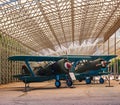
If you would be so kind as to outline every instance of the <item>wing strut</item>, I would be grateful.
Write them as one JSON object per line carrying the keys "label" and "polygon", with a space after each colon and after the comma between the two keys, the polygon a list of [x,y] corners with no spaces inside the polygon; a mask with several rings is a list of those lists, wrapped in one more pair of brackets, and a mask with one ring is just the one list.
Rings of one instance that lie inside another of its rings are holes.
{"label": "wing strut", "polygon": [[33,77],[35,77],[35,75],[31,67],[30,68],[30,63],[29,65],[28,61],[25,61],[26,65],[27,65],[28,69]]}

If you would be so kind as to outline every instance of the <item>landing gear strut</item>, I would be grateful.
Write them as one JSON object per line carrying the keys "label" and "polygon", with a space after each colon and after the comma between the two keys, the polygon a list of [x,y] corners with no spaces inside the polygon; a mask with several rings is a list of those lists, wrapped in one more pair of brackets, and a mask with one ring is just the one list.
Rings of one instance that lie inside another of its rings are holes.
{"label": "landing gear strut", "polygon": [[68,87],[70,87],[74,84],[73,83],[71,79],[67,79],[69,80],[66,80],[66,83]]}
{"label": "landing gear strut", "polygon": [[26,93],[29,87],[29,83],[25,83],[25,91]]}
{"label": "landing gear strut", "polygon": [[25,84],[25,92],[27,92],[29,87],[30,87],[29,84],[31,83],[27,82],[26,78],[25,77],[23,81]]}
{"label": "landing gear strut", "polygon": [[71,87],[73,84],[73,82],[70,76],[71,75],[66,75],[66,83],[68,87]]}
{"label": "landing gear strut", "polygon": [[58,89],[61,85],[60,79],[59,75],[56,75],[55,87],[56,86]]}
{"label": "landing gear strut", "polygon": [[61,82],[58,80],[55,81],[55,85],[58,89],[61,85]]}

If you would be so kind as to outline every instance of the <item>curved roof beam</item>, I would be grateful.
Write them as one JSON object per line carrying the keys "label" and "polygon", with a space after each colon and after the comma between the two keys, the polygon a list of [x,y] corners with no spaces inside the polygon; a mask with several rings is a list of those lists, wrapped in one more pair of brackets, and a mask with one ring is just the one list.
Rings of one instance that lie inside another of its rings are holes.
{"label": "curved roof beam", "polygon": [[47,16],[46,17],[45,12],[43,8],[41,3],[39,2],[38,1],[38,6],[40,10],[41,11],[44,18],[49,27],[49,28],[57,42],[60,48],[61,48],[61,45],[55,33],[53,27],[52,29],[52,25],[51,25],[49,20]]}
{"label": "curved roof beam", "polygon": [[74,45],[74,0],[71,0],[71,18],[72,28],[71,26],[72,30],[72,41]]}

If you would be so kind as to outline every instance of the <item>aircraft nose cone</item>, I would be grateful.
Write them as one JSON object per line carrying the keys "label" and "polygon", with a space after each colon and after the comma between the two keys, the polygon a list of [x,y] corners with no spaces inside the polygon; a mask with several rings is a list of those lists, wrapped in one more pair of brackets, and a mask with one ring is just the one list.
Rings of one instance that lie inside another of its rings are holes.
{"label": "aircraft nose cone", "polygon": [[107,63],[106,61],[102,61],[101,63],[102,67],[106,67]]}
{"label": "aircraft nose cone", "polygon": [[69,62],[65,62],[65,67],[66,69],[70,69],[72,66],[73,65]]}

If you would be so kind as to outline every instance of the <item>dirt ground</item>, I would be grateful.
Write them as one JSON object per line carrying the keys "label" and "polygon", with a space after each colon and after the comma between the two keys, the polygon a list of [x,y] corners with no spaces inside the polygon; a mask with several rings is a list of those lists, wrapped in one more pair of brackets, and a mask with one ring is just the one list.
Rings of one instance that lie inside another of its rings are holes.
{"label": "dirt ground", "polygon": [[0,85],[0,105],[120,105],[120,86],[119,81],[112,80],[110,85],[114,87],[105,87],[108,86],[108,83],[102,84],[98,84],[98,83],[87,85],[83,82],[82,83],[78,82],[74,82],[74,84],[73,88],[68,88],[65,83],[66,82],[62,82],[62,84],[61,88],[57,89],[54,85],[54,81],[51,81],[39,83],[32,83],[31,82],[30,87],[28,92],[24,92],[24,84],[21,82],[12,83],[5,85]]}

